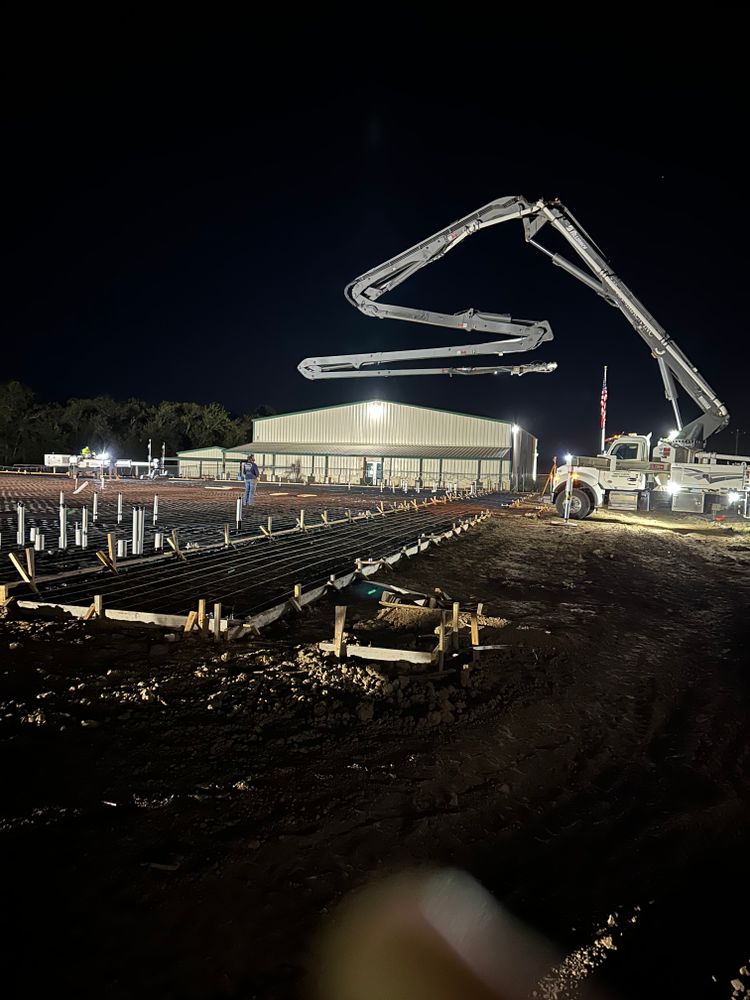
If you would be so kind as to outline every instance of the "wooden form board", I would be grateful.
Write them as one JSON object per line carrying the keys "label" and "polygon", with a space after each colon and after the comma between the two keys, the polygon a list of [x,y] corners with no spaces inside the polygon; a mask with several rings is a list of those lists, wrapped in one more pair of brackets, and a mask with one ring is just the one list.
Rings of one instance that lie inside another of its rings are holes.
{"label": "wooden form board", "polygon": [[[341,656],[393,662],[402,661],[420,664],[425,663],[434,663],[434,656],[432,652],[426,651],[409,650],[380,647],[361,646],[356,644],[341,644]],[[324,652],[337,652],[336,642],[319,642],[318,647]]]}
{"label": "wooden form board", "polygon": [[[163,627],[183,630],[187,620],[187,616],[170,615],[133,611],[126,611],[106,608],[102,612],[102,616],[108,620],[158,625]],[[76,618],[84,618],[89,612],[90,605],[86,607],[44,602],[19,600],[18,608],[33,610],[57,610],[71,615]],[[230,623],[226,618],[222,618],[220,628],[222,632],[227,631]]]}

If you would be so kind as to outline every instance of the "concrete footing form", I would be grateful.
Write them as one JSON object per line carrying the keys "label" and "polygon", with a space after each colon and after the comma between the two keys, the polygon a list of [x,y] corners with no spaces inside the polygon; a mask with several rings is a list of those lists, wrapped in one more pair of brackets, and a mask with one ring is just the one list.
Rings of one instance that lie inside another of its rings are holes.
{"label": "concrete footing form", "polygon": [[[15,599],[20,607],[43,614],[58,610],[80,617],[104,617],[157,624],[172,628],[194,627],[220,635],[241,635],[315,600],[329,590],[347,586],[357,577],[386,572],[389,566],[462,533],[485,518],[502,498],[498,495],[463,496],[424,493],[261,485],[252,508],[241,508],[241,484],[125,483],[88,484],[83,490],[57,480],[4,477],[0,481],[0,516],[3,599]],[[32,533],[46,538],[47,549],[33,549]],[[19,515],[23,523],[24,543],[20,543]]]}

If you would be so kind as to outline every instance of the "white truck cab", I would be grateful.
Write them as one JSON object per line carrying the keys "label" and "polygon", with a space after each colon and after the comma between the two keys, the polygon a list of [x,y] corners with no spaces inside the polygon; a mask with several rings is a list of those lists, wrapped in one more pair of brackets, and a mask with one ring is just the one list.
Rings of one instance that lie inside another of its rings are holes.
{"label": "white truck cab", "polygon": [[632,433],[615,437],[604,453],[596,457],[570,456],[570,461],[557,468],[553,483],[553,499],[562,517],[569,502],[569,517],[583,519],[600,507],[625,510],[650,509],[658,499],[674,510],[703,513],[707,500],[715,506],[726,507],[741,501],[747,509],[747,499],[750,488],[750,458],[701,452],[690,453],[684,448],[675,447],[668,439],[661,439],[651,451],[651,436]]}

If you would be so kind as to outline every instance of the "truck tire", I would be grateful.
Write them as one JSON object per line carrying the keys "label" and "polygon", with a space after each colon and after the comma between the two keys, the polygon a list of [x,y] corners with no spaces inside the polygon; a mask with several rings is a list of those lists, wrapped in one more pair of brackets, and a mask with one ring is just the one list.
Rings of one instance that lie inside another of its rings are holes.
{"label": "truck tire", "polygon": [[[592,512],[593,506],[591,499],[587,491],[577,488],[572,491],[569,518],[574,520],[584,519]],[[565,517],[565,489],[559,491],[555,499],[555,503],[558,513],[561,517]]]}

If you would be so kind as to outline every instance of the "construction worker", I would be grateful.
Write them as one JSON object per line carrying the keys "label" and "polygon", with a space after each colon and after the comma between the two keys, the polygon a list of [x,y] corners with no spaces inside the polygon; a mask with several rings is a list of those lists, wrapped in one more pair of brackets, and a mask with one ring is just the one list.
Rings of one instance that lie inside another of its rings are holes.
{"label": "construction worker", "polygon": [[245,483],[245,490],[243,502],[243,506],[248,506],[253,504],[256,485],[260,474],[257,464],[255,462],[255,457],[252,453],[243,464],[241,472]]}
{"label": "construction worker", "polygon": [[91,449],[87,446],[85,446],[82,450],[82,457],[87,459],[91,457],[92,453]]}

